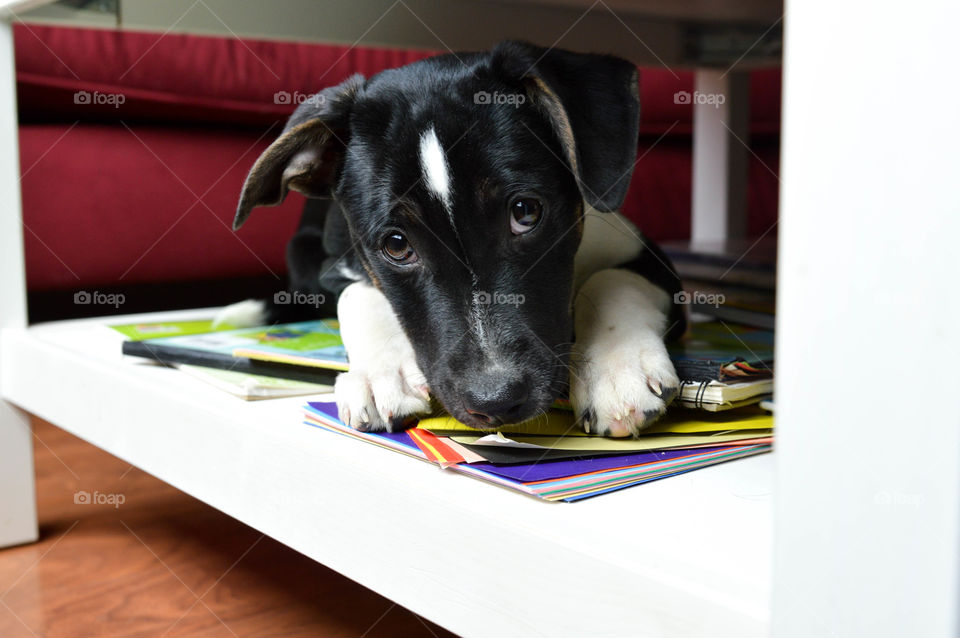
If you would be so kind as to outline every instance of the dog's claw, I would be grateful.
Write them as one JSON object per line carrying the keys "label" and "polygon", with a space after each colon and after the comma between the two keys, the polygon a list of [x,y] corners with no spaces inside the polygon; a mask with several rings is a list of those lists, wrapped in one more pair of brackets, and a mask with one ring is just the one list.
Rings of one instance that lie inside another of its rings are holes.
{"label": "dog's claw", "polygon": [[[399,431],[411,425],[411,416],[428,413],[430,409],[430,402],[420,389],[426,385],[413,374],[420,374],[411,368],[406,374],[403,369],[390,366],[377,369],[372,372],[365,370],[355,370],[338,374],[335,389],[337,403],[346,424],[360,431]],[[414,375],[415,382],[411,384],[407,380]]]}
{"label": "dog's claw", "polygon": [[610,353],[602,352],[581,364],[577,372],[571,379],[571,400],[578,413],[595,415],[588,425],[594,434],[612,437],[628,437],[637,435],[663,415],[670,400],[676,393],[679,382],[664,348],[655,350],[638,352],[632,357],[622,357],[619,352]]}
{"label": "dog's claw", "polygon": [[678,393],[678,387],[669,387],[663,390],[662,400],[665,404],[669,405]]}

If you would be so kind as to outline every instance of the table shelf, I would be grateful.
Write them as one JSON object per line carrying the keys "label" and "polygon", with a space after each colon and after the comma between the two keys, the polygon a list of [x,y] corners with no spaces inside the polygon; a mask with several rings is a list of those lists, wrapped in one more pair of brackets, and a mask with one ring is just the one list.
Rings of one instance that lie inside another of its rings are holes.
{"label": "table shelf", "polygon": [[636,635],[638,626],[669,635],[765,636],[769,623],[773,458],[768,453],[573,504],[543,502],[303,424],[301,397],[248,403],[174,370],[120,355],[121,336],[106,324],[209,318],[211,309],[59,322],[1,332],[3,397],[447,628],[465,635]]}

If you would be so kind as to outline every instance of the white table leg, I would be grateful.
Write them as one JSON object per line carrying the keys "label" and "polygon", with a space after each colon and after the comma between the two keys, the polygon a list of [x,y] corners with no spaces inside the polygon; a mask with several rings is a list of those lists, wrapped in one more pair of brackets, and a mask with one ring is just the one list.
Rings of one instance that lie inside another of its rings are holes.
{"label": "white table leg", "polygon": [[777,434],[773,633],[776,638],[823,636],[956,638],[960,624],[960,373],[955,360],[960,351],[957,238],[960,233],[960,190],[957,186],[960,90],[956,78],[956,26],[960,21],[960,4],[953,2],[872,3],[870,8],[827,0],[806,0],[786,3],[781,205],[777,303],[776,382]]}
{"label": "white table leg", "polygon": [[[12,25],[0,19],[0,329],[24,327],[26,323],[25,279],[20,190]],[[33,467],[32,434],[27,418],[6,401],[0,400],[0,547],[37,540],[38,536]],[[13,371],[3,368],[0,377],[0,396],[2,396],[2,378]],[[0,348],[0,367],[5,363]]]}
{"label": "white table leg", "polygon": [[749,136],[749,75],[745,72],[727,72],[716,70],[698,70],[696,74],[695,91],[691,98],[694,108],[692,210],[691,238],[693,242],[708,242],[746,237],[746,206],[748,150],[745,145]]}
{"label": "white table leg", "polygon": [[35,541],[38,537],[37,515],[35,502],[32,439],[31,428],[26,416],[18,411],[9,403],[3,400],[0,404],[0,547]]}

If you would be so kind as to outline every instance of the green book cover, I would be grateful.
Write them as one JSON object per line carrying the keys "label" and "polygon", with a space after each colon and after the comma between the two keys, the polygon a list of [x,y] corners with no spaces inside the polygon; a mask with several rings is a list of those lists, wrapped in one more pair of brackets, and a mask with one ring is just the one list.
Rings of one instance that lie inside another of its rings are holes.
{"label": "green book cover", "polygon": [[219,331],[231,330],[231,326],[214,327],[212,318],[202,320],[178,321],[138,323],[113,325],[109,326],[122,334],[132,341],[141,341],[147,339],[203,334]]}

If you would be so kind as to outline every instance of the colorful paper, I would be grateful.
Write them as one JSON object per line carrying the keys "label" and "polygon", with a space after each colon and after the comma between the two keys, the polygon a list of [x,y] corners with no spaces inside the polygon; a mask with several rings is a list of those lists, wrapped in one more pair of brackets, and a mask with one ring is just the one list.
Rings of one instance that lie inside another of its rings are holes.
{"label": "colorful paper", "polygon": [[[717,447],[700,450],[684,450],[662,451],[577,460],[566,460],[499,467],[489,463],[452,463],[452,458],[438,452],[433,440],[417,429],[396,433],[366,433],[353,430],[339,420],[335,403],[310,402],[306,407],[306,423],[314,426],[440,465],[446,469],[546,500],[571,502],[727,461],[769,451],[770,445],[744,445]],[[432,450],[429,454],[416,442],[431,441]]]}

